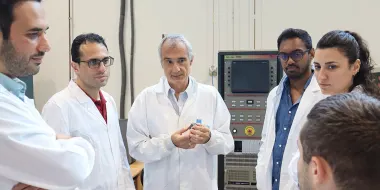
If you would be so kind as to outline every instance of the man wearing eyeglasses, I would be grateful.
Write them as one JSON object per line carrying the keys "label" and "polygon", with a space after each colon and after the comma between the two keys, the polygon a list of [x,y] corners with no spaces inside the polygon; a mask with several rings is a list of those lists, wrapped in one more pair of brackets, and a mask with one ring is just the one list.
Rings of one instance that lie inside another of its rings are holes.
{"label": "man wearing eyeglasses", "polygon": [[113,98],[101,89],[106,85],[110,74],[110,67],[115,59],[109,56],[108,48],[103,37],[93,33],[78,35],[73,41],[71,50],[72,60],[71,65],[77,77],[75,80],[70,81],[68,87],[54,95],[46,104],[43,109],[42,114],[47,123],[57,132],[74,137],[80,136],[86,139],[94,146],[95,152],[95,163],[93,171],[83,184],[78,184],[79,189],[92,190],[124,190],[135,189],[131,175],[128,161],[120,130],[116,104]]}
{"label": "man wearing eyeglasses", "polygon": [[256,172],[257,188],[261,190],[288,190],[295,189],[293,181],[288,172],[288,166],[293,156],[297,151],[297,139],[302,126],[306,121],[307,114],[316,102],[324,98],[314,77],[311,67],[311,62],[314,56],[314,51],[310,35],[305,30],[289,28],[282,32],[277,41],[277,45],[279,53],[278,57],[286,76],[283,77],[278,86],[270,91],[267,101],[267,107],[261,140],[262,144],[259,151]]}

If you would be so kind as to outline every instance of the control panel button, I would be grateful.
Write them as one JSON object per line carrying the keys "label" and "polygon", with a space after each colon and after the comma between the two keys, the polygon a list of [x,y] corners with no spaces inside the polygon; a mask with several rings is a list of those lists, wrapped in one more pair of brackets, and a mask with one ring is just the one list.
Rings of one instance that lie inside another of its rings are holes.
{"label": "control panel button", "polygon": [[246,126],[245,130],[245,134],[248,136],[253,136],[255,133],[255,128],[254,130],[253,126]]}
{"label": "control panel button", "polygon": [[250,104],[246,105],[249,107],[253,107],[254,106]]}
{"label": "control panel button", "polygon": [[247,104],[254,104],[254,101],[252,100],[247,100]]}
{"label": "control panel button", "polygon": [[232,107],[236,107],[236,105],[234,104],[232,104]]}
{"label": "control panel button", "polygon": [[240,101],[240,103],[244,103],[246,101]]}
{"label": "control panel button", "polygon": [[248,122],[252,122],[252,119],[247,119]]}
{"label": "control panel button", "polygon": [[252,118],[252,115],[249,115],[246,117],[251,118]]}
{"label": "control panel button", "polygon": [[240,117],[244,117],[244,115],[240,115]]}
{"label": "control panel button", "polygon": [[232,114],[231,117],[233,117],[233,118],[237,115]]}
{"label": "control panel button", "polygon": [[233,121],[233,122],[237,120],[234,118],[232,118],[231,121]]}
{"label": "control panel button", "polygon": [[232,133],[237,133],[237,129],[234,128],[232,131]]}
{"label": "control panel button", "polygon": [[240,107],[244,107],[246,105],[242,104],[241,103]]}
{"label": "control panel button", "polygon": [[240,121],[244,121],[244,119],[240,119]]}

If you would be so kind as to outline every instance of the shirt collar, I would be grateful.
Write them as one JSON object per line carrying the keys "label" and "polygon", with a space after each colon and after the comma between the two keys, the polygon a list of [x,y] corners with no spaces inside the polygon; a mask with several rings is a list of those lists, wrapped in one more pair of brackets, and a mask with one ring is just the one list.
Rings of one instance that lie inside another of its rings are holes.
{"label": "shirt collar", "polygon": [[99,92],[100,100],[96,100],[93,98],[85,91],[78,85],[75,83],[85,94],[89,97],[92,101],[93,102],[96,104],[102,104],[100,105],[105,104],[106,104],[106,101],[100,89]]}
{"label": "shirt collar", "polygon": [[[290,87],[290,81],[288,77],[286,77],[283,83],[284,85],[284,87],[287,91]],[[313,78],[313,72],[307,81],[304,86],[304,90],[308,87],[310,83],[312,78]]]}
{"label": "shirt collar", "polygon": [[89,98],[97,105],[97,104],[102,105],[106,104],[106,101],[101,91],[99,91],[100,100],[96,100],[94,99],[90,96],[84,91]]}
{"label": "shirt collar", "polygon": [[13,79],[2,73],[0,73],[0,84],[6,89],[23,101],[24,101],[26,89],[27,87],[25,83],[19,79],[17,78],[13,78]]}
{"label": "shirt collar", "polygon": [[[189,80],[189,82],[187,87],[185,91],[181,93],[184,93],[188,95],[188,96],[192,94],[193,92],[193,83],[190,77],[189,78],[188,82]],[[166,96],[169,96],[170,91],[174,92],[173,93],[175,92],[173,88],[171,88],[169,84],[167,79],[165,79],[164,86],[164,88]]]}

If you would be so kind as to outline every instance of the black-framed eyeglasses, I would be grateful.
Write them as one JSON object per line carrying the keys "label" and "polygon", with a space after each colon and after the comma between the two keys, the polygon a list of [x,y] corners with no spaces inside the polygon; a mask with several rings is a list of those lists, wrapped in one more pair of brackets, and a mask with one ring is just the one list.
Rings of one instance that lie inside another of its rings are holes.
{"label": "black-framed eyeglasses", "polygon": [[287,62],[289,60],[289,56],[293,61],[297,62],[301,60],[302,60],[302,59],[305,54],[306,53],[310,51],[309,49],[308,49],[304,51],[302,50],[296,50],[290,53],[286,53],[282,52],[278,54],[278,58],[285,62]]}
{"label": "black-framed eyeglasses", "polygon": [[92,59],[85,61],[81,61],[79,62],[83,62],[87,63],[88,67],[92,69],[96,69],[99,68],[101,63],[103,63],[105,67],[108,67],[112,65],[114,61],[114,58],[110,56],[108,56],[102,59],[103,60],[97,59]]}

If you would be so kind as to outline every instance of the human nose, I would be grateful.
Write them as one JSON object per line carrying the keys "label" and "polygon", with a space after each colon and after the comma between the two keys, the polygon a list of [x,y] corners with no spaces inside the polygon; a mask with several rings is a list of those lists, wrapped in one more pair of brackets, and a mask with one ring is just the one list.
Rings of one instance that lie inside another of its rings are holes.
{"label": "human nose", "polygon": [[40,43],[39,41],[38,51],[43,52],[49,52],[51,48],[49,42],[45,33],[43,33],[40,37]]}
{"label": "human nose", "polygon": [[317,75],[317,79],[318,77],[319,81],[327,80],[328,79],[326,70],[323,68],[319,69],[321,70],[316,71],[317,73],[316,72]]}

